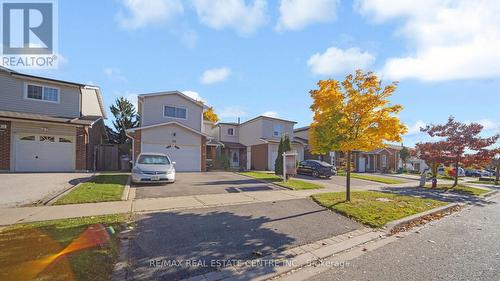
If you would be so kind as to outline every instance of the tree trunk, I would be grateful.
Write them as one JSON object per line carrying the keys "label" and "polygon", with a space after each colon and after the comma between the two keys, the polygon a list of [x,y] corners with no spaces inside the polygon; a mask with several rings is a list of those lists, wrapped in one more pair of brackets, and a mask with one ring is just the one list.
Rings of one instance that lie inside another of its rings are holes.
{"label": "tree trunk", "polygon": [[459,164],[458,159],[455,163],[455,169],[454,182],[453,187],[456,187],[458,184],[458,180],[459,168]]}
{"label": "tree trunk", "polygon": [[498,166],[497,165],[496,170],[495,185],[498,185],[499,184],[500,176],[500,166]]}
{"label": "tree trunk", "polygon": [[350,202],[350,176],[351,170],[351,151],[348,151],[347,154],[347,160],[346,177],[346,201],[349,202]]}

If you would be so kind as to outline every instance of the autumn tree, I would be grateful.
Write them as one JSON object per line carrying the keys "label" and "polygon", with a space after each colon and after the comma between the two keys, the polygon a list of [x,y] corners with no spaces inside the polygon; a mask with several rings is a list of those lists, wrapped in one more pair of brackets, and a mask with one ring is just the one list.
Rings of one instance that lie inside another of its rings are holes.
{"label": "autumn tree", "polygon": [[110,110],[114,117],[114,119],[112,122],[118,136],[116,141],[119,143],[126,143],[129,139],[126,135],[126,130],[135,127],[139,125],[139,119],[134,105],[130,101],[123,97],[120,97],[115,100],[115,104],[110,106]]}
{"label": "autumn tree", "polygon": [[214,108],[211,106],[203,112],[203,119],[207,121],[209,121],[215,123],[219,121],[219,117],[218,116],[215,112]]}
{"label": "autumn tree", "polygon": [[452,116],[450,116],[447,123],[440,125],[428,125],[420,130],[423,132],[427,132],[431,137],[437,137],[444,138],[443,142],[444,142],[446,146],[445,150],[448,151],[453,160],[455,172],[454,173],[454,186],[458,185],[458,173],[460,165],[465,163],[469,165],[474,163],[481,162],[487,159],[491,159],[494,155],[492,150],[486,149],[497,142],[499,135],[486,138],[480,137],[483,126],[477,123],[473,123],[467,124],[456,121]]}
{"label": "autumn tree", "polygon": [[[441,140],[437,142],[433,142],[417,143],[415,147],[415,156],[425,161],[426,164],[431,168],[431,172],[434,179],[437,179],[438,167],[442,165],[448,164],[453,160],[447,150],[447,144]],[[436,186],[436,181],[433,181],[432,186],[434,189]]]}
{"label": "autumn tree", "polygon": [[496,155],[492,160],[492,164],[495,168],[495,185],[499,185],[500,175],[500,150],[498,150]]}
{"label": "autumn tree", "polygon": [[410,152],[408,148],[403,146],[399,153],[401,159],[403,163],[403,170],[407,170],[406,169],[407,160],[408,160],[410,156]]}
{"label": "autumn tree", "polygon": [[395,91],[397,86],[396,81],[383,87],[380,79],[372,72],[365,73],[358,69],[354,74],[348,74],[342,82],[332,79],[318,81],[318,88],[309,92],[314,102],[311,107],[314,114],[310,132],[310,145],[313,153],[322,154],[332,151],[343,151],[347,157],[346,182],[346,201],[350,201],[350,176],[352,151],[356,150],[367,151],[386,146],[384,142],[401,142],[401,137],[407,130],[396,115],[402,110],[402,105],[391,105],[389,98]]}

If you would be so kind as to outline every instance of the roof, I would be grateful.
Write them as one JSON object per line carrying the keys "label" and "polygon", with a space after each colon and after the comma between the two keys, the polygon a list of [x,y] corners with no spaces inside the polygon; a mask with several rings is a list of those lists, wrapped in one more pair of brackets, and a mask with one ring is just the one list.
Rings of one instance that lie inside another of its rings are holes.
{"label": "roof", "polygon": [[211,138],[213,139],[209,139],[206,143],[207,146],[223,146],[225,145],[221,142],[216,140],[217,139]]}
{"label": "roof", "polygon": [[235,126],[239,125],[239,123],[233,122],[218,122],[217,125],[230,125]]}
{"label": "roof", "polygon": [[[264,138],[260,138],[260,140],[266,143],[278,143],[281,141],[277,139]],[[293,143],[304,144],[303,142],[295,140],[295,137],[294,139],[290,141]]]}
{"label": "roof", "polygon": [[295,136],[294,139],[295,140],[297,140],[304,143],[304,144],[308,144],[308,139],[303,138]]}
{"label": "roof", "polygon": [[302,127],[299,128],[295,129],[294,128],[294,132],[297,132],[309,130],[310,126],[306,126]]}
{"label": "roof", "polygon": [[392,152],[385,148],[379,148],[381,149],[376,149],[371,151],[365,152],[363,153],[368,154],[378,154],[384,151],[386,151],[390,153],[391,155],[392,153]]}
{"label": "roof", "polygon": [[246,148],[246,146],[240,143],[232,142],[222,142],[224,146],[224,147],[233,148]]}
{"label": "roof", "polygon": [[258,119],[268,119],[280,121],[287,122],[291,123],[296,124],[297,122],[284,119],[283,119],[272,117],[260,115],[260,116],[255,117],[240,124],[241,125],[246,123],[251,122]]}
{"label": "roof", "polygon": [[140,127],[138,127],[127,129],[127,132],[134,132],[138,130],[141,130],[154,128],[171,125],[176,125],[183,128],[188,130],[196,134],[198,134],[204,136],[208,138],[213,138],[213,137],[209,135],[196,130],[192,128],[175,121],[170,121],[168,122],[151,125]]}
{"label": "roof", "polygon": [[62,123],[78,125],[85,125],[90,126],[94,124],[94,123],[103,118],[100,116],[85,116],[76,118],[72,118],[55,116],[51,116],[40,114],[24,113],[20,112],[4,111],[0,111],[0,118],[5,118],[20,119],[37,121],[58,123]]}
{"label": "roof", "polygon": [[175,91],[156,92],[152,93],[147,93],[138,95],[138,98],[141,99],[145,97],[157,96],[166,95],[178,95],[206,109],[209,107],[202,102],[197,100],[196,100],[177,90],[173,90]]}

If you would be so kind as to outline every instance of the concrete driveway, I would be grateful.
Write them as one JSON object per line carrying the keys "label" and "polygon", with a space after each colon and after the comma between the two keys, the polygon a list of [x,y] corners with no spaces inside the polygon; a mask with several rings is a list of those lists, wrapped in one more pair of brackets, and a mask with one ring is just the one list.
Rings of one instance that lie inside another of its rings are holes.
{"label": "concrete driveway", "polygon": [[280,190],[285,189],[272,184],[265,183],[231,172],[191,172],[189,173],[177,173],[175,183],[167,184],[151,184],[133,185],[136,189],[136,198],[140,199],[149,198],[153,198],[181,196],[212,194],[235,193],[253,191],[261,191]]}
{"label": "concrete driveway", "polygon": [[93,174],[85,173],[0,173],[0,207],[15,207],[31,203],[57,193],[79,182],[80,180],[89,178]]}
{"label": "concrete driveway", "polygon": [[[202,209],[196,209],[177,212],[170,212],[139,215],[136,218],[136,226],[130,246],[131,276],[130,280],[176,280],[216,270],[212,261],[245,260],[253,259],[279,251],[310,243],[325,238],[346,233],[363,227],[355,222],[319,206],[310,199],[291,200]],[[161,266],[151,266],[151,261],[159,261]]]}

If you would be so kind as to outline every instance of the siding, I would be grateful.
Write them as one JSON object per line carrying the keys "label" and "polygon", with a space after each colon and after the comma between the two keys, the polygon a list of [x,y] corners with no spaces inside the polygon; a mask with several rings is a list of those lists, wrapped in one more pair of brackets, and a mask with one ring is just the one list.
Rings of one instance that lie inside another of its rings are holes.
{"label": "siding", "polygon": [[[219,123],[220,129],[220,140],[226,142],[233,142],[237,143],[240,142],[239,136],[239,132],[240,130],[239,126],[234,125],[220,124]],[[227,131],[229,128],[233,128],[234,130],[234,135],[232,136],[228,135],[227,132]]]}
{"label": "siding", "polygon": [[262,141],[260,140],[263,136],[263,132],[262,119],[256,119],[256,120],[246,123],[241,124],[239,130],[239,137],[240,143],[247,146],[251,146],[255,145],[262,144]]}
{"label": "siding", "polygon": [[87,116],[101,116],[103,115],[101,111],[96,90],[92,89],[82,89],[82,115]]}
{"label": "siding", "polygon": [[266,119],[262,119],[263,131],[263,137],[266,138],[276,139],[278,140],[282,137],[280,136],[277,137],[273,135],[275,125],[281,125],[283,129],[282,133],[288,135],[292,140],[294,135],[293,130],[293,123],[276,120]]}
{"label": "siding", "polygon": [[266,144],[259,144],[261,145],[257,145],[251,146],[251,169],[258,170],[266,170],[268,169],[267,162],[268,157],[267,155],[268,149],[268,145]]}
{"label": "siding", "polygon": [[80,117],[80,89],[77,87],[72,87],[55,84],[49,82],[43,83],[34,80],[33,83],[61,89],[60,90],[60,103],[53,103],[26,99],[24,98],[25,88],[25,82],[31,81],[28,79],[15,78],[6,73],[0,72],[0,95],[1,97],[0,110],[30,113],[43,114],[51,116],[68,117]]}
{"label": "siding", "polygon": [[[157,124],[173,121],[180,123],[201,132],[202,128],[202,118],[203,108],[199,105],[177,94],[164,94],[166,95],[144,96],[143,100],[141,121],[143,126],[147,126]],[[164,105],[169,105],[183,107],[187,108],[187,119],[180,119],[164,117],[163,112]]]}

